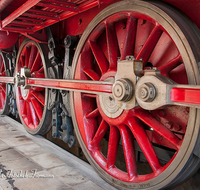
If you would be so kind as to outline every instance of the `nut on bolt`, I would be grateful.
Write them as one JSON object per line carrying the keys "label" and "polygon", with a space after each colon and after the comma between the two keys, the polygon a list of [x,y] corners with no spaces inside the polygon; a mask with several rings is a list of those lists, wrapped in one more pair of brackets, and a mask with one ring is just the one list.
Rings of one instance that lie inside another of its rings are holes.
{"label": "nut on bolt", "polygon": [[139,97],[142,101],[146,102],[150,102],[154,100],[156,96],[156,90],[153,84],[151,83],[144,83],[144,84],[140,86],[139,93]]}
{"label": "nut on bolt", "polygon": [[22,86],[20,85],[24,86],[25,84],[25,78],[20,75],[20,73],[18,73],[15,78],[15,82],[17,86]]}
{"label": "nut on bolt", "polygon": [[133,85],[131,81],[127,79],[120,79],[118,80],[117,80],[113,86],[113,95],[116,100],[121,101],[127,102],[128,101],[132,98],[133,94]]}

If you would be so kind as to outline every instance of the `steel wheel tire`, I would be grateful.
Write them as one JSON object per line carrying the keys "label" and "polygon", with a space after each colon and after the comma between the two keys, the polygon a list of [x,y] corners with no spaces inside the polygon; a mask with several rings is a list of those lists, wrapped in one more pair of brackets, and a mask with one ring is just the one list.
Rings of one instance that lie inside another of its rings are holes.
{"label": "steel wheel tire", "polygon": [[[199,84],[199,73],[197,65],[200,59],[200,53],[198,29],[192,22],[176,10],[165,4],[137,1],[125,1],[111,5],[97,15],[89,25],[83,34],[76,50],[72,66],[72,78],[84,80],[103,80],[115,77],[116,70],[112,64],[116,64],[118,55],[117,51],[112,51],[116,46],[124,42],[126,45],[131,43],[138,46],[139,42],[133,42],[132,38],[126,41],[120,40],[123,36],[123,30],[119,29],[122,23],[122,28],[130,27],[131,29],[131,23],[127,27],[127,22],[128,15],[139,21],[137,25],[144,34],[146,29],[141,27],[148,23],[154,23],[154,26],[158,26],[162,33],[160,36],[155,34],[152,38],[157,40],[154,46],[146,45],[146,47],[152,48],[149,56],[145,57],[147,54],[139,52],[142,48],[138,50],[131,49],[131,44],[127,51],[123,51],[119,48],[121,53],[120,56],[124,60],[126,55],[131,55],[130,52],[134,51],[133,55],[138,59],[142,57],[147,67],[150,62],[154,67],[158,67],[163,75],[166,75],[178,83],[189,84]],[[171,188],[181,183],[195,173],[199,166],[199,158],[192,153],[198,140],[199,132],[199,110],[192,108],[189,109],[185,131],[182,135],[183,140],[180,140],[180,146],[173,155],[168,163],[154,171],[152,175],[147,175],[143,177],[137,176],[129,171],[128,175],[118,170],[112,165],[108,169],[108,159],[101,153],[99,144],[95,144],[94,139],[99,142],[95,135],[103,137],[109,129],[113,134],[108,138],[115,137],[119,142],[119,137],[125,131],[128,139],[122,139],[126,144],[132,138],[129,134],[133,135],[133,130],[120,128],[115,126],[123,117],[125,110],[114,119],[110,119],[103,111],[99,102],[99,97],[78,92],[75,92],[71,94],[71,107],[75,131],[80,144],[88,160],[94,167],[100,176],[109,183],[120,189],[153,189]],[[177,55],[166,61],[166,56],[164,60],[156,60],[156,53],[167,53],[170,58],[170,53],[161,49],[168,43],[161,43],[162,39],[167,36],[169,42],[173,44],[171,48]],[[170,69],[164,65],[171,60],[177,58],[180,63]],[[134,151],[129,151],[134,149],[131,145],[129,150],[124,149],[128,161],[130,161]],[[148,115],[156,124],[156,120],[164,117],[157,118],[157,109]],[[142,121],[147,125],[147,120],[144,115],[139,117],[134,110],[132,113],[136,115]],[[115,23],[113,28],[109,28],[108,24],[110,20]],[[97,129],[100,124],[103,136]],[[101,63],[106,63],[106,58],[109,63],[107,66]],[[108,127],[101,123],[103,121],[107,123]],[[133,162],[127,162],[128,168]],[[176,133],[170,130],[170,135]],[[118,146],[112,143],[115,149]],[[157,28],[153,27],[158,34]],[[140,44],[145,47],[144,42]],[[97,49],[101,51],[98,55]],[[145,125],[142,122],[143,130]],[[108,156],[109,160],[114,159]],[[118,39],[116,43],[113,39]],[[177,73],[181,76],[177,78]],[[98,145],[93,148],[93,144]],[[108,58],[111,55],[113,59]],[[160,123],[164,125],[161,119]],[[182,109],[188,110],[186,107]],[[172,122],[176,122],[177,118]]]}
{"label": "steel wheel tire", "polygon": [[[27,132],[33,135],[40,134],[42,135],[47,133],[51,127],[51,112],[47,109],[48,95],[48,89],[36,87],[32,87],[28,90],[22,90],[22,87],[15,86],[16,99],[17,107],[21,121]],[[17,55],[15,74],[19,72],[22,67],[26,66],[31,69],[31,73],[32,77],[37,78],[47,78],[47,70],[49,66],[49,62],[47,58],[47,47],[42,44],[41,45],[34,41],[29,39],[25,39],[22,43],[18,52],[18,57]]]}
{"label": "steel wheel tire", "polygon": [[[8,115],[9,113],[9,105],[8,107],[9,100],[8,93],[9,89],[9,85],[4,83],[0,83],[0,115]],[[6,70],[8,69],[8,61],[5,57],[5,54],[4,53],[0,51],[0,76],[7,76]]]}

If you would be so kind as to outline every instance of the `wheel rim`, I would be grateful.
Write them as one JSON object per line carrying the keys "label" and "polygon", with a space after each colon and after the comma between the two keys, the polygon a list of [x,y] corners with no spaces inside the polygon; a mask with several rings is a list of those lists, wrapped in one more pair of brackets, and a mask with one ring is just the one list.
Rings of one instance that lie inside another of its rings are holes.
{"label": "wheel rim", "polygon": [[[153,184],[160,183],[154,180],[158,176],[167,173],[167,169],[174,160],[182,159],[179,152],[183,150],[186,144],[188,148],[188,141],[187,137],[184,138],[188,128],[192,131],[194,127],[187,127],[188,122],[195,127],[195,121],[191,120],[190,113],[196,114],[194,109],[189,109],[185,107],[173,106],[169,106],[163,109],[157,110],[150,112],[137,108],[127,111],[123,111],[121,115],[113,119],[108,116],[102,107],[98,96],[87,94],[82,94],[75,92],[72,98],[73,101],[72,106],[74,114],[74,118],[75,128],[82,143],[88,157],[97,169],[103,169],[104,173],[104,178],[111,176],[121,181],[136,183],[144,183],[148,180],[154,181]],[[142,58],[146,66],[152,66],[157,67],[161,70],[162,74],[167,76],[176,82],[183,84],[194,83],[194,80],[188,75],[195,72],[185,63],[185,57],[179,51],[171,37],[161,25],[157,21],[143,13],[135,11],[118,12],[110,16],[107,10],[107,18],[102,20],[97,24],[97,19],[92,23],[94,28],[89,28],[82,40],[74,60],[74,68],[73,72],[74,79],[89,80],[104,80],[115,77],[117,62],[117,57],[121,57],[122,61],[128,55],[133,55],[138,59]],[[134,136],[147,159],[153,172],[143,175],[138,175],[136,159],[135,160],[134,149],[133,136]],[[166,164],[161,163],[153,148],[152,143],[157,144],[160,146],[169,148],[174,150],[174,154]],[[116,168],[115,163],[120,137],[121,138],[125,156],[127,173]],[[108,130],[110,135],[107,155],[101,153],[100,142],[106,134]],[[164,130],[166,134],[157,133],[159,127]],[[132,32],[132,36],[128,35],[127,31]],[[145,51],[147,48],[150,52]],[[134,31],[135,25],[137,29]],[[166,46],[162,47],[163,43]],[[176,75],[179,74],[179,79]]]}
{"label": "wheel rim", "polygon": [[[40,128],[40,124],[45,114],[46,94],[46,89],[37,87],[32,87],[29,89],[25,89],[22,87],[16,87],[16,100],[20,117],[24,124],[29,130],[30,131],[37,131],[38,128]],[[30,68],[31,74],[32,77],[37,78],[46,78],[46,69],[44,60],[44,56],[41,49],[38,44],[34,42],[29,40],[22,44],[19,51],[17,61],[16,67],[16,71],[14,72],[20,72],[21,68],[25,67]]]}
{"label": "wheel rim", "polygon": [[[5,107],[6,97],[6,84],[4,83],[0,83],[0,112],[4,112],[3,111]],[[0,76],[6,76],[6,72],[4,60],[2,56],[2,54],[0,54]]]}

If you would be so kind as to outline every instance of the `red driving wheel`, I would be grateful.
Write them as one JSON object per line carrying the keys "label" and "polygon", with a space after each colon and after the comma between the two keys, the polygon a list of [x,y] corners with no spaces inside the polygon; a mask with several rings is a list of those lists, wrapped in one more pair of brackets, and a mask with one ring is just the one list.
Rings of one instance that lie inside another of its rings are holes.
{"label": "red driving wheel", "polygon": [[[97,95],[75,92],[71,96],[73,121],[78,139],[85,154],[90,162],[104,179],[118,188],[129,189],[158,189],[168,186],[175,186],[193,174],[198,169],[199,159],[192,152],[198,137],[197,113],[196,109],[178,106],[167,106],[161,109],[149,111],[137,106],[133,109],[127,110],[118,107],[113,96],[108,94],[97,94]],[[134,56],[136,60],[142,59],[144,63],[144,69],[151,67],[155,67],[161,70],[161,74],[166,76],[180,84],[197,84],[199,80],[198,72],[195,72],[196,64],[200,57],[196,51],[199,49],[197,41],[198,37],[195,33],[194,28],[188,26],[192,23],[175,10],[167,5],[137,1],[120,2],[107,8],[97,15],[86,29],[81,38],[76,51],[73,62],[73,79],[91,81],[106,81],[113,82],[117,71],[117,59],[125,60],[127,56]],[[117,164],[119,150],[123,152],[125,163],[125,168],[121,168]],[[190,31],[185,31],[185,28],[190,28]],[[197,130],[197,134],[193,133]]]}
{"label": "red driving wheel", "polygon": [[[20,118],[25,128],[29,133],[34,134],[45,134],[50,129],[51,125],[50,126],[51,118],[50,111],[47,110],[48,90],[44,88],[38,87],[33,87],[26,89],[21,86],[16,88],[16,98],[17,106]],[[31,40],[26,39],[22,44],[19,50],[17,59],[16,64],[16,68],[15,73],[20,72],[21,68],[25,67],[30,68],[31,77],[36,78],[47,78],[47,60],[45,56],[45,49],[37,43]]]}
{"label": "red driving wheel", "polygon": [[[7,84],[5,83],[0,83],[0,115],[5,115],[3,114],[7,115],[9,113],[9,109],[8,102],[9,104],[8,92],[8,88],[9,88]],[[0,54],[0,77],[3,76],[7,76],[6,71],[7,68],[8,70],[8,62],[5,57],[5,56],[1,51]]]}

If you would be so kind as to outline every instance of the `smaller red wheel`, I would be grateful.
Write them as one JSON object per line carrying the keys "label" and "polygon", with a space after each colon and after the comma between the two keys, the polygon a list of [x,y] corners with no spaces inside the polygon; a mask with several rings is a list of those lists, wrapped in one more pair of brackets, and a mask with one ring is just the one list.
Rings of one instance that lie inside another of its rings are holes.
{"label": "smaller red wheel", "polygon": [[[9,112],[9,108],[8,104],[9,100],[8,95],[8,85],[5,83],[0,83],[0,115],[7,115]],[[0,54],[0,77],[2,76],[6,76],[6,69],[8,68],[8,64],[6,59],[5,58],[4,54],[1,51]]]}
{"label": "smaller red wheel", "polygon": [[[24,87],[16,87],[16,101],[19,114],[21,120],[26,130],[31,134],[45,134],[50,129],[51,125],[50,126],[51,118],[51,113],[48,109],[47,111],[48,90],[44,88],[36,87],[32,87],[29,89],[24,89]],[[48,60],[45,56],[45,48],[37,43],[27,38],[22,44],[19,50],[16,63],[16,68],[15,73],[20,72],[21,68],[25,67],[30,68],[31,76],[34,78],[47,78],[47,66]]]}

